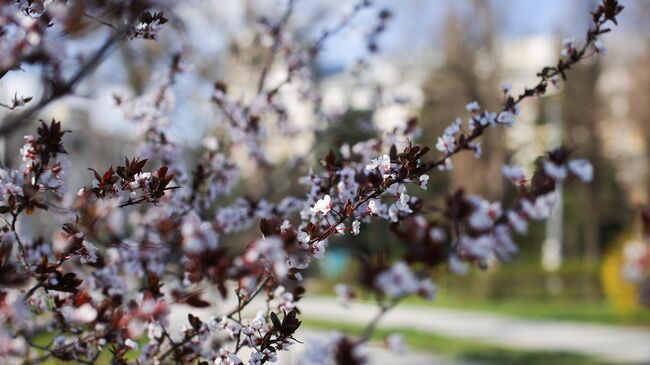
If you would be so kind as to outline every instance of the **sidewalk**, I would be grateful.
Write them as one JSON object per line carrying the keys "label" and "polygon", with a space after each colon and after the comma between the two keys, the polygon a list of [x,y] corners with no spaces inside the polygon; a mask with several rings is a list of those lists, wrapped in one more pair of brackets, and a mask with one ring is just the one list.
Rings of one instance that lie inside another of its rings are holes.
{"label": "sidewalk", "polygon": [[[650,364],[650,330],[616,326],[555,321],[527,320],[472,311],[399,305],[384,316],[378,326],[385,328],[406,328],[453,337],[476,340],[506,347],[533,350],[563,351],[583,354],[611,361],[620,362]],[[335,298],[305,298],[299,303],[303,318],[315,319],[364,325],[377,313],[377,307],[370,304],[355,303],[346,308],[342,307]]]}
{"label": "sidewalk", "polygon": [[[372,365],[393,365],[397,364],[402,365],[479,365],[478,363],[446,358],[434,354],[421,352],[410,349],[405,354],[396,354],[389,351],[383,347],[376,344],[372,344],[366,347],[368,359],[368,363]],[[295,348],[299,350],[294,353],[279,353],[277,365],[295,365],[305,348],[303,346]],[[308,343],[314,340],[318,340],[323,341],[329,339],[329,333],[313,330],[300,329],[300,337]]]}

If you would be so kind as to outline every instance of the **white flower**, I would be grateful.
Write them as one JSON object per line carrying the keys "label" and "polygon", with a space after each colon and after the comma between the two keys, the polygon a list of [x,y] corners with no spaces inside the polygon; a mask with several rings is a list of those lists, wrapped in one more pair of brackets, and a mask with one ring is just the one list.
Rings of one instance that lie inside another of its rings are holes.
{"label": "white flower", "polygon": [[269,349],[264,349],[263,352],[266,358],[269,362],[276,362],[277,360],[276,352],[272,351]]}
{"label": "white flower", "polygon": [[645,278],[646,266],[644,262],[647,260],[650,249],[648,247],[644,242],[637,241],[633,241],[625,244],[623,251],[624,264],[623,265],[622,274],[625,280],[635,283],[640,283]]}
{"label": "white flower", "polygon": [[96,318],[98,313],[96,309],[89,303],[86,303],[75,309],[72,313],[71,319],[75,322],[80,323],[89,323],[93,322]]}
{"label": "white flower", "polygon": [[545,219],[549,217],[554,206],[557,198],[553,192],[544,195],[536,198],[535,203],[532,203],[527,199],[522,200],[521,204],[523,211],[528,218],[540,220]]}
{"label": "white flower", "polygon": [[370,164],[365,165],[365,173],[369,173],[373,171],[378,168],[382,173],[386,173],[391,171],[391,164],[390,157],[387,155],[383,155],[376,159],[372,159]]}
{"label": "white flower", "polygon": [[438,170],[443,171],[449,171],[453,169],[453,164],[451,158],[446,158],[443,163],[444,164],[438,165]]}
{"label": "white flower", "polygon": [[394,205],[391,205],[388,211],[388,215],[391,222],[397,222],[399,219],[399,210],[400,210],[396,204],[392,204]]}
{"label": "white flower", "polygon": [[497,121],[498,123],[506,125],[506,127],[510,127],[515,124],[515,119],[514,114],[509,111],[503,111],[499,113],[497,117]]}
{"label": "white flower", "polygon": [[140,187],[146,187],[148,181],[151,177],[151,173],[149,172],[143,172],[136,174],[134,177],[135,181],[132,186],[134,189]]}
{"label": "white flower", "polygon": [[86,240],[83,240],[82,244],[81,257],[80,259],[81,263],[85,264],[90,263],[96,263],[98,258],[97,254],[97,250],[95,246],[90,242]]}
{"label": "white flower", "polygon": [[419,178],[419,185],[423,190],[427,190],[427,184],[429,180],[430,177],[429,176],[425,174],[426,175],[421,175]]}
{"label": "white flower", "polygon": [[216,137],[212,135],[208,135],[202,139],[201,144],[207,149],[211,151],[217,151],[219,147],[219,143],[217,138]]}
{"label": "white flower", "polygon": [[386,347],[392,352],[396,354],[404,354],[406,351],[406,347],[404,342],[404,338],[400,334],[394,333],[388,336],[385,341]]}
{"label": "white flower", "polygon": [[401,193],[399,199],[395,204],[399,210],[404,212],[407,213],[412,213],[412,211],[409,205],[407,204],[409,203],[411,198],[410,195],[409,195],[405,193]]}
{"label": "white flower", "polygon": [[333,359],[333,353],[331,350],[331,343],[315,338],[308,338],[306,342],[306,346],[303,357],[304,362],[298,362],[301,364],[305,364],[324,365],[332,363]]}
{"label": "white flower", "polygon": [[352,231],[355,236],[359,234],[360,232],[360,221],[356,220],[352,223]]}
{"label": "white flower", "polygon": [[378,210],[377,205],[375,201],[376,200],[370,200],[368,203],[368,213],[373,214],[377,214]]}
{"label": "white flower", "polygon": [[514,165],[503,165],[501,169],[502,175],[514,183],[520,185],[524,184],[526,181],[526,177],[523,170],[520,166]]}
{"label": "white flower", "polygon": [[466,110],[470,112],[476,112],[480,110],[480,106],[478,102],[476,101],[474,101],[466,105]]}
{"label": "white flower", "polygon": [[218,236],[210,222],[202,221],[198,214],[191,212],[190,214],[186,215],[181,226],[181,234],[183,241],[183,247],[186,252],[195,253],[209,248],[214,250],[218,245]]}
{"label": "white flower", "polygon": [[500,86],[502,91],[506,94],[510,93],[512,89],[512,84],[508,83],[502,83]]}
{"label": "white flower", "polygon": [[486,211],[476,210],[470,215],[469,220],[469,225],[473,228],[479,230],[486,230],[492,226],[492,221]]}
{"label": "white flower", "polygon": [[556,181],[560,181],[566,178],[567,174],[567,170],[563,165],[559,165],[551,161],[545,161],[544,166],[543,164],[544,173]]}
{"label": "white flower", "polygon": [[257,262],[265,264],[269,268],[276,270],[276,274],[280,275],[285,274],[284,272],[286,260],[286,252],[283,247],[284,246],[284,242],[276,236],[270,236],[272,237],[258,239],[251,243],[246,252],[244,258],[247,262],[252,263]]}
{"label": "white flower", "polygon": [[451,254],[449,257],[448,262],[450,270],[455,274],[464,275],[468,272],[469,268],[468,264],[465,262],[461,261],[459,257],[455,254]]}
{"label": "white flower", "polygon": [[569,171],[577,177],[584,182],[590,182],[593,178],[593,167],[589,161],[584,159],[575,160],[569,161],[568,165]]}
{"label": "white flower", "polygon": [[607,51],[607,49],[604,45],[600,39],[596,39],[593,44],[594,47],[598,53],[602,55],[606,55]]}
{"label": "white flower", "polygon": [[138,348],[138,343],[135,341],[129,338],[127,338],[124,343],[124,345],[132,349],[137,350]]}
{"label": "white flower", "polygon": [[510,230],[508,226],[504,224],[501,224],[494,227],[494,236],[496,240],[496,244],[494,248],[494,251],[500,259],[505,261],[510,260],[512,255],[518,251],[518,248],[514,242],[513,242]]}
{"label": "white flower", "polygon": [[490,258],[494,250],[496,242],[495,238],[490,235],[484,234],[477,237],[462,236],[459,240],[459,245],[462,251],[469,253],[472,256],[476,258],[484,261]]}
{"label": "white flower", "polygon": [[459,132],[461,128],[462,124],[462,119],[458,118],[452,123],[446,127],[443,134],[452,136]]}
{"label": "white flower", "polygon": [[252,321],[251,320],[250,327],[254,330],[261,330],[264,326],[266,322],[265,319],[265,315],[263,311],[257,311],[256,315]]}
{"label": "white flower", "polygon": [[298,242],[303,243],[301,244],[306,245],[310,240],[310,236],[306,232],[302,231],[298,233],[297,238]]}
{"label": "white flower", "polygon": [[527,231],[528,227],[528,223],[520,214],[515,211],[510,211],[507,213],[507,217],[510,224],[514,230],[521,234],[525,234]]}
{"label": "white flower", "polygon": [[456,144],[455,139],[453,135],[447,134],[443,134],[443,136],[438,138],[436,145],[436,149],[437,149],[442,152],[453,152],[454,149]]}
{"label": "white flower", "polygon": [[433,227],[428,232],[429,236],[433,242],[438,243],[442,242],[446,239],[446,234],[444,230],[438,227]]}
{"label": "white flower", "polygon": [[402,261],[398,261],[390,268],[380,273],[375,280],[375,286],[388,296],[395,297],[400,297],[415,293],[419,290],[419,282],[406,263]]}
{"label": "white flower", "polygon": [[222,348],[219,352],[221,358],[219,358],[215,361],[215,365],[242,365],[243,361],[238,357],[234,354],[227,350]]}
{"label": "white flower", "polygon": [[324,258],[325,250],[328,244],[324,241],[318,241],[313,244],[312,249],[313,247],[313,255],[316,259],[320,259]]}
{"label": "white flower", "polygon": [[241,331],[241,325],[238,323],[226,317],[222,317],[220,321],[218,322],[222,329],[226,331],[230,337],[234,339],[237,334]]}
{"label": "white flower", "polygon": [[429,300],[433,300],[435,297],[437,290],[437,286],[432,282],[430,278],[426,278],[426,279],[421,280],[419,284],[418,294],[423,298]]}
{"label": "white flower", "polygon": [[264,354],[261,352],[253,352],[252,354],[251,352],[251,357],[249,361],[249,365],[261,365],[264,358]]}
{"label": "white flower", "polygon": [[335,286],[335,292],[340,302],[343,306],[348,306],[350,303],[354,298],[354,294],[349,288],[347,285],[340,283]]}
{"label": "white flower", "polygon": [[351,154],[351,148],[349,144],[348,143],[344,143],[339,150],[343,158],[348,159],[350,158]]}
{"label": "white flower", "polygon": [[332,207],[331,199],[329,195],[325,195],[322,199],[319,199],[311,209],[312,214],[313,213],[322,213],[323,215],[327,215],[331,209]]}
{"label": "white flower", "polygon": [[346,229],[344,223],[339,223],[335,228],[336,232],[339,234],[344,234]]}
{"label": "white flower", "polygon": [[472,228],[479,230],[485,230],[493,226],[494,221],[501,216],[502,210],[500,202],[491,203],[476,196],[471,196],[470,201],[474,207],[474,210],[469,218],[469,223]]}
{"label": "white flower", "polygon": [[[160,324],[156,323],[150,323],[147,327],[147,334],[151,339],[156,338],[160,338],[163,336],[163,332],[162,327]],[[217,330],[217,323],[213,316],[211,319],[208,323],[210,331],[213,332]]]}
{"label": "white flower", "polygon": [[572,37],[570,38],[564,38],[562,41],[562,48],[561,54],[563,57],[567,57],[572,55],[575,51],[574,38]]}
{"label": "white flower", "polygon": [[474,154],[476,158],[480,158],[482,154],[482,146],[480,141],[476,141],[478,142],[472,142],[468,144],[468,148],[474,151]]}

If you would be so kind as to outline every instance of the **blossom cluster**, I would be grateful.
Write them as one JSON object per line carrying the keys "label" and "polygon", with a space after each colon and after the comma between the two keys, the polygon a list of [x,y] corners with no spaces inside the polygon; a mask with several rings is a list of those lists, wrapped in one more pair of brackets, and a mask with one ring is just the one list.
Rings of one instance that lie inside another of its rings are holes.
{"label": "blossom cluster", "polygon": [[[623,10],[615,0],[606,0],[594,13],[594,23],[582,48],[568,42],[558,64],[539,73],[539,84],[517,96],[505,84],[503,109],[488,113],[475,102],[467,104],[468,122],[456,119],[436,142],[434,150],[418,142],[420,132],[415,117],[386,133],[330,150],[318,166],[306,166],[299,181],[305,188],[303,195],[278,197],[258,191],[243,192],[242,165],[233,149],[243,146],[255,167],[267,169],[281,168],[265,154],[270,130],[281,131],[285,137],[296,135],[282,94],[291,92],[282,86],[299,81],[300,100],[312,106],[315,116],[327,121],[334,115],[323,111],[309,71],[327,38],[347,25],[351,17],[372,5],[372,1],[362,0],[341,22],[328,30],[310,46],[300,45],[287,26],[296,2],[289,0],[287,10],[279,20],[259,19],[256,30],[269,57],[264,57],[256,93],[237,98],[222,81],[216,81],[212,95],[206,95],[217,113],[214,136],[206,138],[202,147],[186,151],[170,132],[175,80],[190,70],[187,51],[173,53],[168,71],[156,85],[136,97],[116,96],[115,101],[127,119],[139,127],[137,152],[121,165],[90,169],[85,187],[67,194],[66,173],[71,168],[63,142],[67,132],[59,121],[41,122],[35,135],[26,136],[18,166],[0,169],[0,357],[3,363],[36,363],[52,359],[94,364],[107,353],[115,364],[264,364],[276,362],[280,353],[300,347],[300,304],[306,290],[302,284],[313,261],[324,258],[332,241],[360,237],[374,224],[385,224],[403,248],[398,256],[372,250],[362,260],[359,281],[338,285],[335,291],[345,305],[366,295],[376,300],[382,315],[410,295],[434,300],[437,288],[433,280],[435,269],[445,265],[453,272],[464,272],[473,267],[485,268],[494,260],[508,260],[518,251],[513,236],[526,233],[530,222],[550,217],[555,201],[555,188],[560,182],[592,180],[594,170],[587,160],[572,158],[569,149],[563,146],[542,155],[529,178],[519,166],[505,165],[503,177],[516,185],[518,196],[512,204],[467,195],[461,188],[446,195],[441,206],[422,198],[432,174],[451,169],[453,156],[467,150],[481,157],[479,139],[487,128],[513,125],[523,99],[540,95],[593,47],[604,54],[599,36],[607,31],[602,26]],[[49,25],[73,33],[91,29],[81,18],[110,29],[110,39],[68,80],[60,73],[51,78],[52,91],[0,131],[21,122],[61,96],[68,94],[115,42],[139,38],[153,42],[170,19],[158,9],[174,8],[166,2],[99,2],[86,8],[76,2],[21,1],[0,5],[3,31],[8,35],[0,41],[0,78],[26,61],[54,65],[53,56],[43,45]],[[335,333],[329,341],[309,347],[300,364],[366,364],[366,349],[375,321],[359,339]],[[39,210],[55,227],[27,234],[19,229],[26,215]],[[378,36],[385,30],[392,13],[382,10],[368,40],[370,52],[378,52]],[[269,89],[267,75],[278,62],[285,68],[285,80]],[[210,309],[213,315],[205,319],[193,312],[180,320],[174,315],[184,307]],[[403,352],[403,338],[393,334],[384,341],[390,350]],[[265,302],[265,308],[251,316],[246,311],[258,298]],[[231,310],[216,310],[216,304],[230,298],[237,304]],[[120,20],[115,25],[92,14],[110,14]],[[34,340],[45,334],[53,337],[46,345]],[[21,107],[29,101],[24,98],[13,103]]]}

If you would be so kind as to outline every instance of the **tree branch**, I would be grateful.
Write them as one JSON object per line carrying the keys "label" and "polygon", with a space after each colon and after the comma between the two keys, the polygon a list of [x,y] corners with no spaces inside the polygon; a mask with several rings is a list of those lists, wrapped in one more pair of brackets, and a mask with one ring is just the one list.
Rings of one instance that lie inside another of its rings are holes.
{"label": "tree branch", "polygon": [[44,91],[43,96],[36,105],[15,116],[8,118],[0,127],[0,136],[5,135],[10,135],[22,125],[24,121],[32,117],[52,102],[62,97],[72,93],[76,85],[94,69],[101,62],[117,41],[124,37],[131,25],[130,21],[126,26],[117,31],[111,32],[111,34],[99,49],[97,49],[89,59],[65,82],[60,82],[56,81],[48,88]]}

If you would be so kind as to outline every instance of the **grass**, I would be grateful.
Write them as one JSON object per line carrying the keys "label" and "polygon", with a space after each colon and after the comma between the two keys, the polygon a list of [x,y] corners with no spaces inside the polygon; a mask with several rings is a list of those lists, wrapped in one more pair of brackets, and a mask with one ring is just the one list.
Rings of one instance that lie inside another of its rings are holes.
{"label": "grass", "polygon": [[[54,336],[53,334],[45,332],[31,339],[33,343],[43,346],[47,346],[52,340]],[[109,348],[105,348],[97,359],[95,363],[99,365],[111,365],[112,355]],[[73,360],[67,361],[51,357],[46,360],[38,363],[40,365],[55,365],[78,364],[79,362]],[[138,351],[130,351],[125,357],[130,361],[135,360],[138,355]],[[145,335],[139,342],[140,347],[147,342],[146,336]],[[41,350],[37,350],[38,356],[44,355],[45,351]]]}
{"label": "grass", "polygon": [[[482,364],[493,365],[545,365],[549,364],[558,365],[611,365],[615,364],[579,354],[563,352],[539,351],[533,351],[507,348],[500,346],[492,345],[472,340],[459,339],[405,328],[392,328],[388,329],[382,328],[375,331],[372,337],[373,341],[382,341],[388,334],[397,332],[401,334],[410,348],[434,353],[455,359],[480,362]],[[326,321],[305,319],[302,323],[304,327],[322,330],[335,330],[358,336],[362,333],[363,327],[355,325]]]}
{"label": "grass", "polygon": [[[429,301],[415,297],[406,298],[402,304],[406,304],[427,307],[478,311],[524,319],[569,321],[617,325],[650,326],[650,309],[640,307],[625,314],[617,312],[605,299],[566,297],[549,297],[543,298],[510,296],[498,299],[478,296],[470,296],[454,293],[451,288],[444,287],[439,290],[437,298],[433,301]],[[335,284],[327,282],[311,282],[308,290],[320,295],[333,297],[332,289]],[[361,299],[371,297],[363,292],[358,292]]]}
{"label": "grass", "polygon": [[[461,339],[405,328],[382,328],[375,330],[371,340],[381,341],[391,333],[397,332],[404,336],[405,341],[410,348],[433,353],[444,356],[461,360],[474,361],[487,365],[518,365],[522,364],[533,365],[544,365],[548,364],[559,365],[613,365],[615,364],[584,355],[564,352],[536,351],[513,349],[501,346],[488,344],[473,340]],[[303,318],[303,327],[322,330],[335,330],[358,336],[363,332],[363,326]],[[96,364],[110,364],[111,355],[109,350],[104,350]],[[43,334],[34,339],[36,344],[44,345],[51,341],[52,334]],[[51,358],[39,364],[44,365],[61,365],[74,363]],[[132,360],[136,357],[137,353],[133,351],[127,357]]]}

